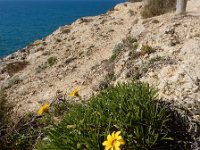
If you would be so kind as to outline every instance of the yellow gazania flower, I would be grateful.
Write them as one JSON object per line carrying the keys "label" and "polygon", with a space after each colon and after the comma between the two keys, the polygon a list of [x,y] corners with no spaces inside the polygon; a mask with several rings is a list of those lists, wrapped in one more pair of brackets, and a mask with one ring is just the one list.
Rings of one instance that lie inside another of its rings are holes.
{"label": "yellow gazania flower", "polygon": [[115,132],[117,133],[113,132],[110,136],[110,133],[107,137],[107,141],[105,141],[103,142],[103,146],[105,146],[105,150],[120,150],[120,146],[125,144],[124,140],[123,140],[122,136],[120,136],[121,131]]}
{"label": "yellow gazania flower", "polygon": [[49,108],[50,104],[48,103],[46,103],[42,106],[41,106],[37,113],[39,115],[41,115],[49,110]]}
{"label": "yellow gazania flower", "polygon": [[69,94],[70,97],[79,96],[79,93],[78,93],[80,89],[79,87],[75,89],[70,93]]}

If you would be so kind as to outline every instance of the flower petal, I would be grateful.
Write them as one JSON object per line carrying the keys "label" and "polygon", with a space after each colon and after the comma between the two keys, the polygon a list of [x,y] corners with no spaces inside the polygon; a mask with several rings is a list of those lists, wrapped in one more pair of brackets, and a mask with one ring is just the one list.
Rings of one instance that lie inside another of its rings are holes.
{"label": "flower petal", "polygon": [[105,150],[109,150],[111,148],[109,147],[105,147]]}
{"label": "flower petal", "polygon": [[117,141],[120,142],[120,145],[125,145],[125,141],[122,139]]}
{"label": "flower petal", "polygon": [[121,150],[120,147],[115,147],[115,150]]}
{"label": "flower petal", "polygon": [[108,142],[109,141],[113,139],[111,135],[109,134],[107,137]]}
{"label": "flower petal", "polygon": [[119,141],[115,141],[114,145],[115,147],[119,147],[121,144]]}
{"label": "flower petal", "polygon": [[119,136],[115,139],[119,140],[123,140],[122,136]]}
{"label": "flower petal", "polygon": [[113,138],[115,138],[115,132],[113,132],[112,135]]}
{"label": "flower petal", "polygon": [[38,110],[37,114],[39,115],[42,115],[43,113],[43,108],[42,107]]}
{"label": "flower petal", "polygon": [[105,146],[109,145],[108,144],[108,141],[104,141],[102,145]]}
{"label": "flower petal", "polygon": [[122,131],[118,131],[117,133],[116,131],[115,138],[117,138],[118,137],[121,132]]}

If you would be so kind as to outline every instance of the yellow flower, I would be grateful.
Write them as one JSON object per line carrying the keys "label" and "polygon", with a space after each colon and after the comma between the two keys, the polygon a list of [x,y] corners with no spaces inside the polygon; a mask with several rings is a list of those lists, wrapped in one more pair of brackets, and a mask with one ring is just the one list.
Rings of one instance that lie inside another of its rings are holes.
{"label": "yellow flower", "polygon": [[79,96],[79,93],[78,93],[80,89],[79,87],[75,89],[69,94],[70,97]]}
{"label": "yellow flower", "polygon": [[50,104],[48,103],[46,103],[42,106],[41,106],[37,113],[39,115],[41,115],[49,110],[49,108]]}
{"label": "yellow flower", "polygon": [[120,150],[120,146],[125,144],[124,140],[123,140],[122,136],[119,136],[121,132],[122,131],[119,131],[115,133],[114,131],[110,136],[110,133],[107,137],[107,141],[105,141],[103,142],[103,146],[105,146],[105,150]]}

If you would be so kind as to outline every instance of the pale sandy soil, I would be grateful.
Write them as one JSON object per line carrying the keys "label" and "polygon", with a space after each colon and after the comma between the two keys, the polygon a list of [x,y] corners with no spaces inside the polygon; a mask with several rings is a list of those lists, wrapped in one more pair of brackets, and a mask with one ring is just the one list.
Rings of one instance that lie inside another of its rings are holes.
{"label": "pale sandy soil", "polygon": [[[140,13],[141,9],[141,3],[126,3],[120,4],[113,10],[109,11],[105,14],[99,16],[82,18],[69,25],[61,27],[43,40],[39,40],[28,46],[21,51],[2,59],[0,69],[2,70],[11,62],[26,60],[30,63],[27,67],[13,76],[9,76],[7,72],[0,73],[0,85],[6,87],[7,85],[8,100],[15,105],[13,113],[20,116],[28,112],[36,112],[43,102],[47,101],[51,102],[58,97],[62,97],[66,93],[68,93],[77,87],[81,87],[80,94],[83,99],[87,99],[92,93],[96,93],[101,87],[102,83],[112,70],[117,80],[110,82],[114,84],[123,81],[130,81],[132,78],[125,75],[136,67],[141,68],[144,61],[149,61],[157,56],[161,58],[160,64],[147,68],[147,72],[140,77],[140,80],[147,82],[159,89],[158,96],[162,99],[169,101],[174,101],[179,105],[186,107],[194,113],[194,118],[198,119],[200,114],[200,34],[200,0],[190,0],[188,3],[188,15],[184,16],[175,16],[174,12],[148,19],[142,19]],[[128,36],[137,38],[139,46],[136,51],[141,51],[142,45],[147,44],[154,48],[156,52],[149,55],[145,55],[133,60],[129,56],[130,51],[124,51],[114,63],[113,65],[110,65],[107,60],[111,57],[113,48]],[[57,63],[38,72],[38,67],[45,63],[52,56],[57,58]],[[13,84],[8,88],[9,83],[17,79],[21,81],[17,84]]]}

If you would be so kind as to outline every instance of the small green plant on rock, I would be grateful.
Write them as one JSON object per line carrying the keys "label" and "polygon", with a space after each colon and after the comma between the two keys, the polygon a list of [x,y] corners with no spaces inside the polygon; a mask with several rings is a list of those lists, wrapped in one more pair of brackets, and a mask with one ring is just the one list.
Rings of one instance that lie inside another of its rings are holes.
{"label": "small green plant on rock", "polygon": [[157,55],[157,56],[150,59],[149,62],[150,64],[154,64],[156,62],[160,61],[164,59],[163,57]]}
{"label": "small green plant on rock", "polygon": [[123,40],[124,47],[128,48],[130,50],[136,50],[135,44],[139,41],[135,38],[130,36],[129,36],[124,39]]}
{"label": "small green plant on rock", "polygon": [[57,59],[55,56],[51,56],[53,57],[49,57],[46,62],[40,65],[36,68],[36,73],[39,73],[45,69],[54,65],[55,63],[56,65]]}
{"label": "small green plant on rock", "polygon": [[61,31],[62,33],[66,34],[70,33],[71,29],[70,31],[70,28],[62,28]]}
{"label": "small green plant on rock", "polygon": [[47,61],[49,66],[53,66],[57,61],[57,58],[55,57],[50,57],[50,59],[49,57]]}
{"label": "small green plant on rock", "polygon": [[112,57],[111,55],[110,61],[113,62],[117,57],[123,49],[124,48],[124,44],[122,43],[120,43],[116,45],[115,46],[112,52]]}
{"label": "small green plant on rock", "polygon": [[150,54],[155,52],[155,51],[151,46],[147,45],[143,45],[141,49],[141,53],[142,55],[146,54]]}

